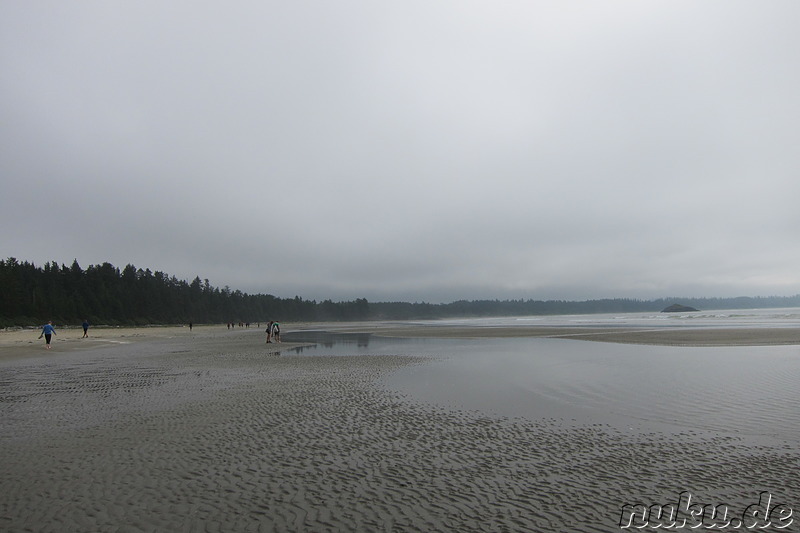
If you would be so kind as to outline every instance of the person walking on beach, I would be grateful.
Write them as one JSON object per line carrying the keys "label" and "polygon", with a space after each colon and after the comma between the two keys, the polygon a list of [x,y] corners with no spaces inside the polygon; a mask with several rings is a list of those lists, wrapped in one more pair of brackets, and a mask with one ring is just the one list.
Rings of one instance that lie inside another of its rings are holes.
{"label": "person walking on beach", "polygon": [[51,348],[51,337],[56,334],[53,326],[52,321],[47,321],[49,322],[43,326],[42,334],[41,332],[39,339],[40,339],[44,336],[46,341],[46,348],[49,349]]}
{"label": "person walking on beach", "polygon": [[83,328],[83,337],[81,338],[87,338],[88,336],[88,332],[89,324],[88,319],[85,319],[83,322],[82,326]]}
{"label": "person walking on beach", "polygon": [[266,343],[271,343],[272,329],[274,322],[270,321],[267,326],[266,331]]}
{"label": "person walking on beach", "polygon": [[279,322],[276,321],[272,323],[272,337],[276,340],[274,341],[279,343],[281,342],[280,335],[280,326]]}

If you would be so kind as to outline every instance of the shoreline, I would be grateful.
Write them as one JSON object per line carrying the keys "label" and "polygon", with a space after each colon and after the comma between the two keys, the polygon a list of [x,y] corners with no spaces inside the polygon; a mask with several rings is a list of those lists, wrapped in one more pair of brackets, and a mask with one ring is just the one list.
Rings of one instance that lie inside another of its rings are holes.
{"label": "shoreline", "polygon": [[[306,330],[321,330],[333,333],[363,333],[383,337],[412,338],[457,338],[468,339],[545,337],[611,343],[671,346],[704,347],[800,345],[800,327],[729,327],[711,328],[691,326],[654,328],[650,327],[542,326],[533,325],[508,327],[496,326],[467,327],[429,324],[385,322],[302,322],[298,323],[284,323],[284,334]],[[70,352],[94,349],[105,346],[157,340],[183,338],[189,339],[230,338],[245,335],[254,337],[265,334],[259,326],[227,329],[225,325],[195,325],[191,331],[187,326],[159,326],[125,327],[99,326],[90,328],[88,338],[82,338],[83,331],[81,327],[57,328],[52,341],[53,349],[47,353]],[[45,353],[44,340],[38,338],[40,329],[21,329],[10,331],[0,331],[0,360]]]}

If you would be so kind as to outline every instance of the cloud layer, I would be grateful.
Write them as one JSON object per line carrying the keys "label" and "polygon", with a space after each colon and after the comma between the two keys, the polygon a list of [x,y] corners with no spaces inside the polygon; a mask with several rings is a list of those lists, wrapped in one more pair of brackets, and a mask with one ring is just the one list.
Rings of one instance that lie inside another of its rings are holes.
{"label": "cloud layer", "polygon": [[785,295],[800,293],[800,216],[798,212],[800,37],[796,31],[800,7],[793,3],[758,4],[736,0],[636,2],[631,0],[576,5],[545,2],[264,2],[6,3],[0,6],[0,148],[2,255],[37,262],[136,264],[191,280],[195,275],[248,292],[313,298],[432,301],[483,298],[557,298]]}

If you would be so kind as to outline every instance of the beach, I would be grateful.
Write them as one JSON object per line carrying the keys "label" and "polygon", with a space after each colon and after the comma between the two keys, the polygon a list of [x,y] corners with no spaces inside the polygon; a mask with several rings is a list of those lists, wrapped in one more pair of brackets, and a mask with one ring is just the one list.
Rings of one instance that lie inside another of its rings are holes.
{"label": "beach", "polygon": [[[35,330],[0,333],[0,456],[0,531],[36,531],[611,531],[619,529],[621,507],[629,503],[678,501],[680,491],[691,491],[698,502],[729,505],[732,512],[745,511],[765,490],[789,505],[800,508],[800,445],[795,441],[695,428],[666,431],[620,428],[604,421],[578,422],[561,417],[511,417],[417,401],[401,390],[385,386],[387,378],[401,371],[427,372],[432,358],[411,353],[349,356],[299,355],[299,343],[264,344],[263,328],[228,330],[224,325],[162,328],[90,328],[90,339],[81,339],[82,329],[60,329],[49,352]],[[496,338],[528,335],[587,340],[704,346],[800,344],[797,329],[660,332],[575,328],[451,329],[387,324],[284,324],[284,331],[322,329],[400,337]],[[796,522],[780,531],[798,531]]]}

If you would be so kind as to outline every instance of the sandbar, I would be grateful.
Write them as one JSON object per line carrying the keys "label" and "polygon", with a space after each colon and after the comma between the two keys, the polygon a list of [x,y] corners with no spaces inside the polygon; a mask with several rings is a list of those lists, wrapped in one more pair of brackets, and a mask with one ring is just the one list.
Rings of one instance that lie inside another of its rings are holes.
{"label": "sandbar", "polygon": [[493,338],[526,337],[566,338],[578,340],[632,344],[641,344],[675,346],[748,346],[791,345],[800,344],[800,327],[768,327],[748,328],[740,327],[712,328],[690,327],[662,327],[658,328],[636,327],[591,327],[559,326],[469,327],[438,325],[373,325],[363,323],[357,326],[342,329],[351,332],[364,332],[379,336],[421,338],[426,337],[451,338]]}

